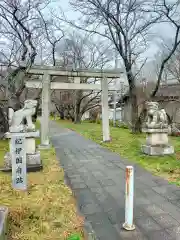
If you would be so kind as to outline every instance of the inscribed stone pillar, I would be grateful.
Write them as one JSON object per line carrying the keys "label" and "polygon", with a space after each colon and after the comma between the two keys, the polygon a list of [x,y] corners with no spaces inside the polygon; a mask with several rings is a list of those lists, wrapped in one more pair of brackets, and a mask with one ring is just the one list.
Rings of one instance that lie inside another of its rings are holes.
{"label": "inscribed stone pillar", "polygon": [[102,95],[101,93],[102,99],[102,123],[103,137],[103,141],[106,142],[110,141],[109,126],[109,114],[108,97],[108,84],[107,77],[106,79],[105,77],[101,79],[101,83]]}
{"label": "inscribed stone pillar", "polygon": [[50,76],[46,71],[43,76],[42,91],[42,111],[41,128],[41,146],[39,147],[49,147],[49,114],[50,96]]}

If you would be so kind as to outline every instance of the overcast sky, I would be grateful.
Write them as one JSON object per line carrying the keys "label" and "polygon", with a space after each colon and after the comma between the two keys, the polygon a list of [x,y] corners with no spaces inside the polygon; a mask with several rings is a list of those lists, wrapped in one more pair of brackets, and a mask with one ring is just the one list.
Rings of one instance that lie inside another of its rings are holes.
{"label": "overcast sky", "polygon": [[[153,40],[149,47],[149,48],[144,54],[145,59],[147,56],[147,59],[148,57],[146,66],[144,69],[143,73],[147,78],[152,79],[156,76],[155,67],[154,61],[157,60],[157,54],[159,51],[159,47],[162,47],[161,41],[153,38]],[[166,41],[170,41],[173,35],[174,37],[174,32],[172,28],[169,24],[162,24],[160,25],[156,25],[156,27],[153,27],[152,31],[154,36],[158,36],[160,37]],[[68,0],[60,0],[59,2],[58,0],[58,4],[62,9],[65,14],[69,20],[76,20],[81,16],[80,13],[73,11],[73,9],[70,5]],[[57,10],[57,2],[56,3],[53,7],[55,7],[55,10]]]}
{"label": "overcast sky", "polygon": [[[166,39],[171,37],[174,33],[171,26],[167,24],[164,23],[164,24],[159,25],[155,27],[153,27],[153,33],[156,35],[162,36],[161,37]],[[59,1],[59,6],[62,8],[66,15],[68,19],[72,20],[76,20],[81,16],[80,13],[73,11],[73,9],[70,5],[68,0],[63,0]],[[157,54],[158,47],[156,43],[156,42],[153,44],[151,44],[151,47],[149,51],[147,52],[148,56],[151,55],[153,57],[156,52]]]}

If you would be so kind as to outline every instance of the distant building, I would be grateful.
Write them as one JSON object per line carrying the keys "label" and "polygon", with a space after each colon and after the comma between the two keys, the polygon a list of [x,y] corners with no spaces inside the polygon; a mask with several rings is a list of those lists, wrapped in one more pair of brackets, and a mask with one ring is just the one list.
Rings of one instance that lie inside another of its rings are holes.
{"label": "distant building", "polygon": [[[153,99],[153,101],[157,101],[160,105],[160,108],[164,108],[167,113],[169,120],[170,120],[177,124],[180,124],[180,83],[175,83],[173,84],[165,84],[160,86],[158,91],[156,95]],[[129,94],[127,91],[123,96],[123,97],[119,99],[118,105],[123,105],[123,115],[124,119],[123,120],[128,123],[131,122],[131,105],[129,99]],[[142,95],[138,97],[139,112],[141,111],[143,104],[146,99],[146,98]]]}

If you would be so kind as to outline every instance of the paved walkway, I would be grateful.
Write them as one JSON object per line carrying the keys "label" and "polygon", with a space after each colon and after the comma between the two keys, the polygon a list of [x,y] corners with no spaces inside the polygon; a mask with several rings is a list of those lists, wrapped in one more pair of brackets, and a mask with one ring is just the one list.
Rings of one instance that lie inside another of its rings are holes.
{"label": "paved walkway", "polygon": [[124,208],[125,203],[124,199],[125,185],[125,166],[133,164],[120,158],[117,154],[111,152],[97,144],[89,140],[72,131],[62,128],[54,122],[51,122],[50,128],[51,134],[51,139],[56,151],[57,156],[60,160],[60,164],[64,169],[69,183],[77,199],[79,210],[91,224],[99,240],[144,240],[148,239],[157,240],[180,240],[180,188],[173,185],[169,185],[168,182],[158,177],[153,176],[142,168],[135,166],[135,194],[134,219],[136,227],[135,231],[128,232],[123,230],[121,226],[124,221]]}

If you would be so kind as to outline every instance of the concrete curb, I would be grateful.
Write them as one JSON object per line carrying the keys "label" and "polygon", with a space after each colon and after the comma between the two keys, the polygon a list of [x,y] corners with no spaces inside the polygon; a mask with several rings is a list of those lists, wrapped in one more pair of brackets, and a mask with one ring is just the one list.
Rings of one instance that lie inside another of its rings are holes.
{"label": "concrete curb", "polygon": [[98,240],[98,239],[94,231],[90,222],[86,221],[84,224],[84,228],[85,238],[87,240]]}
{"label": "concrete curb", "polygon": [[8,224],[8,208],[3,206],[0,206],[0,240],[7,240]]}

